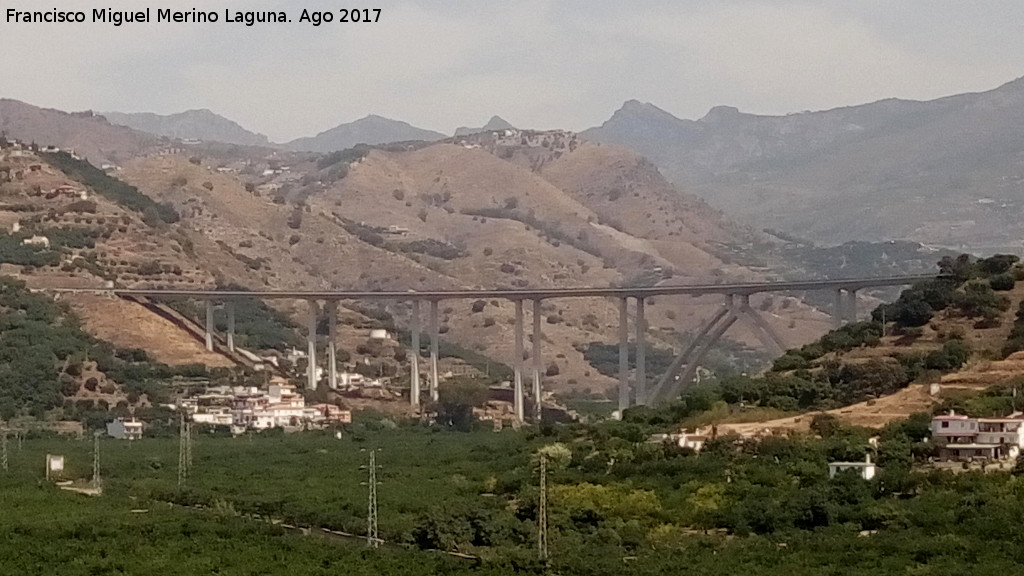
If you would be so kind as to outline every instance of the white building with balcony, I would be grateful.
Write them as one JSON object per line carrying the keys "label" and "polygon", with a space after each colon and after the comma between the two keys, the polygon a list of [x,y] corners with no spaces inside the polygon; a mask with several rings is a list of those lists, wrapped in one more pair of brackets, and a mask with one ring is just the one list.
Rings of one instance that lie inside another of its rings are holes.
{"label": "white building with balcony", "polygon": [[1024,415],[1017,413],[1004,418],[973,418],[951,412],[948,414],[934,417],[931,424],[932,439],[939,445],[940,459],[952,461],[993,460],[1015,459],[1019,456],[1024,445]]}

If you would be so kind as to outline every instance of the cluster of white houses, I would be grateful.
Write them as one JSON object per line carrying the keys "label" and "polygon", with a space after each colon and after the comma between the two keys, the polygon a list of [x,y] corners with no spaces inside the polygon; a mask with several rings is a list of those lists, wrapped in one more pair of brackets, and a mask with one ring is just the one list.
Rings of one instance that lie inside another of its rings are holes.
{"label": "cluster of white houses", "polygon": [[320,428],[335,424],[351,423],[352,415],[350,410],[326,403],[307,405],[304,398],[293,385],[278,381],[270,384],[266,390],[245,386],[211,388],[201,394],[179,400],[177,405],[193,422],[230,427],[233,433],[239,434],[249,430],[263,430],[280,427],[286,430],[296,430],[310,428]]}
{"label": "cluster of white houses", "polygon": [[949,414],[934,417],[931,424],[932,441],[939,445],[939,459],[954,461],[987,460],[1000,460],[1017,458],[1024,446],[1024,414],[1016,413],[1004,418],[973,418],[950,411]]}

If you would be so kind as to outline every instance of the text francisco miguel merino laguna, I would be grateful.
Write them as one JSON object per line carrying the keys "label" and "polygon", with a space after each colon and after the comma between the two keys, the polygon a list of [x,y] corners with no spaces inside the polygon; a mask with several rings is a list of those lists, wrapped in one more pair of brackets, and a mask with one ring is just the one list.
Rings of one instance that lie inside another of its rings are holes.
{"label": "text francisco miguel merino laguna", "polygon": [[[91,11],[69,11],[54,9],[43,11],[20,10],[15,8],[6,8],[6,23],[40,23],[53,24],[76,23],[107,23],[116,26],[133,23],[232,23],[250,26],[262,23],[286,23],[291,21],[286,11],[237,11],[226,9],[222,12],[197,10],[178,11],[169,9],[153,9],[148,7],[137,11],[120,11],[107,8],[92,9]],[[318,12],[304,10],[298,21],[319,24]]]}

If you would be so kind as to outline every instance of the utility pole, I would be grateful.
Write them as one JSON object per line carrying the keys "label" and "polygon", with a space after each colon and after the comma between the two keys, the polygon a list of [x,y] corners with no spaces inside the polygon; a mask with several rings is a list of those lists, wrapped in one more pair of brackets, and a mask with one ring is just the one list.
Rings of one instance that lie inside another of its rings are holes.
{"label": "utility pole", "polygon": [[94,435],[94,442],[93,475],[92,482],[93,488],[99,490],[101,487],[100,462],[100,455],[99,451],[100,441],[100,433],[96,432]]}
{"label": "utility pole", "polygon": [[375,460],[375,454],[376,450],[371,449],[369,453],[369,462],[368,466],[362,468],[368,469],[369,473],[368,482],[364,484],[368,485],[368,504],[367,527],[367,546],[371,548],[379,548],[381,541],[378,536],[378,511],[377,488],[378,482],[376,478],[376,474],[377,466]]}
{"label": "utility pole", "polygon": [[188,462],[186,450],[186,430],[185,415],[183,411],[180,417],[179,432],[179,449],[178,472],[178,489],[183,488],[188,472]]}
{"label": "utility pole", "polygon": [[186,457],[186,469],[190,472],[193,467],[193,422],[190,420],[186,420],[185,425],[186,445],[185,443]]}
{"label": "utility pole", "polygon": [[541,452],[540,456],[538,522],[538,551],[540,560],[545,562],[548,558],[547,504],[546,490],[547,478],[546,455]]}

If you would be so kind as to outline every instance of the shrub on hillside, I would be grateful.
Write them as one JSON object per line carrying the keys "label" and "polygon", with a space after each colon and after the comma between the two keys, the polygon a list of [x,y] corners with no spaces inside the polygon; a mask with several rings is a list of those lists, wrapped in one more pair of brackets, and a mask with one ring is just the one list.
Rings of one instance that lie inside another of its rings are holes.
{"label": "shrub on hillside", "polygon": [[1013,289],[1016,281],[1014,276],[1011,272],[1007,272],[992,277],[989,281],[989,284],[992,289],[996,291],[1008,291]]}
{"label": "shrub on hillside", "polygon": [[969,318],[994,318],[1009,308],[1010,302],[1008,298],[996,294],[988,284],[976,281],[967,284],[962,293],[957,293],[954,304],[963,315]]}

